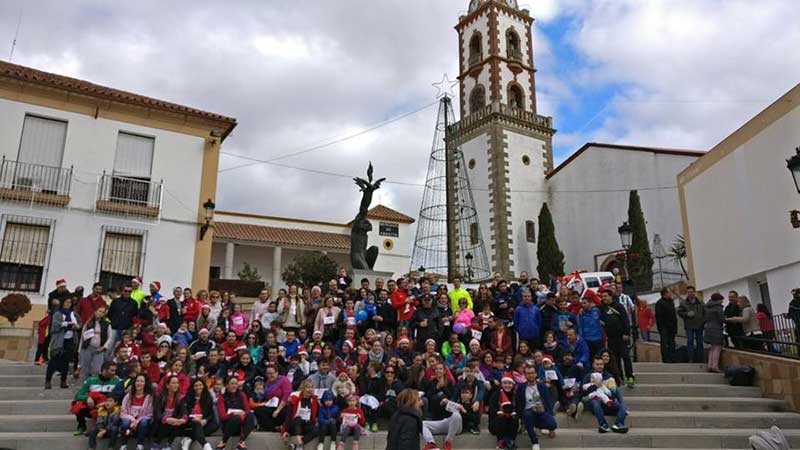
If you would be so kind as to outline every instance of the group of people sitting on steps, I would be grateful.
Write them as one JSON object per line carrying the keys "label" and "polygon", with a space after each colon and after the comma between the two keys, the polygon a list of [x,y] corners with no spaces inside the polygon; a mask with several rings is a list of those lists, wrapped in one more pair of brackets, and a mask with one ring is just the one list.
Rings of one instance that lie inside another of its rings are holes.
{"label": "group of people sitting on steps", "polygon": [[[215,448],[222,449],[233,438],[238,449],[247,449],[247,438],[254,430],[279,433],[294,450],[317,438],[318,450],[324,450],[326,437],[332,450],[341,450],[348,438],[356,450],[360,436],[388,428],[387,447],[404,450],[419,448],[421,434],[427,450],[439,449],[434,436],[444,435],[443,449],[450,450],[458,433],[481,434],[481,416],[488,415],[488,432],[495,436],[498,449],[515,450],[518,432],[526,431],[534,450],[539,450],[538,434],[555,437],[560,412],[568,420],[580,420],[584,408],[589,408],[597,420],[599,432],[626,433],[626,410],[621,386],[634,384],[629,348],[631,330],[635,330],[635,303],[613,282],[596,292],[579,286],[543,285],[523,272],[519,280],[510,284],[496,273],[493,281],[468,291],[457,276],[450,287],[433,276],[392,280],[361,280],[355,289],[344,268],[327,285],[304,288],[292,284],[274,294],[266,288],[248,308],[231,293],[174,288],[171,296],[163,295],[158,280],[145,288],[139,276],[108,292],[98,282],[87,296],[79,286],[70,292],[64,279],[50,295],[50,308],[40,327],[39,364],[47,364],[46,390],[57,372],[65,389],[69,374],[83,380],[70,407],[78,422],[77,436],[88,435],[90,449],[107,438],[112,448],[124,448],[134,439],[137,448],[168,449],[177,437],[185,450],[195,442],[205,450],[210,450],[209,435],[221,433]],[[604,415],[616,416],[610,427]]]}

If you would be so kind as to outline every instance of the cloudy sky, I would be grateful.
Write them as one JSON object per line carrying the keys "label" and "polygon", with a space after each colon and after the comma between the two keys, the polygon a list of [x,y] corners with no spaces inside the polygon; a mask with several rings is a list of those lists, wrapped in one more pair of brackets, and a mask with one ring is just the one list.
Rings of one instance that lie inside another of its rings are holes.
{"label": "cloudy sky", "polygon": [[[436,113],[434,83],[445,71],[454,78],[457,71],[457,35],[453,28],[469,0],[282,0],[165,2],[153,0],[131,2],[38,0],[0,0],[0,58],[7,59],[21,12],[22,17],[13,62],[237,117],[240,125],[224,144],[217,200],[220,209],[345,222],[356,212],[359,196],[349,177],[323,174],[360,175],[371,159],[378,174],[391,180],[376,196],[376,200],[416,217],[419,206]],[[554,116],[556,163],[588,141],[594,141],[706,150],[800,81],[800,11],[795,0],[520,0],[534,15],[534,43],[540,113]],[[319,147],[263,165],[233,155],[267,160]]]}

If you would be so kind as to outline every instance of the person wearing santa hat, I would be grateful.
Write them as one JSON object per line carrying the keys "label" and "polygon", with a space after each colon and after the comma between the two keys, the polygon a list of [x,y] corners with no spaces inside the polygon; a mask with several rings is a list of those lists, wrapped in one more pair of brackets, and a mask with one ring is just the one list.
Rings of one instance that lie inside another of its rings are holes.
{"label": "person wearing santa hat", "polygon": [[55,285],[56,283],[56,288],[48,294],[48,305],[51,305],[51,315],[58,307],[52,309],[53,301],[54,299],[58,301],[58,306],[62,303],[64,299],[68,298],[71,294],[67,287],[67,281],[64,279],[57,279]]}
{"label": "person wearing santa hat", "polygon": [[537,372],[534,366],[526,366],[525,371],[526,383],[519,386],[516,391],[515,397],[516,411],[523,423],[531,441],[533,450],[540,450],[540,445],[534,428],[539,428],[552,439],[556,434],[557,423],[553,413],[550,394],[545,384],[537,380]]}
{"label": "person wearing santa hat", "polygon": [[160,293],[161,285],[160,281],[154,280],[149,285],[150,296],[154,304],[163,298],[162,294]]}
{"label": "person wearing santa hat", "polygon": [[138,306],[141,306],[141,302],[147,294],[145,292],[142,288],[142,281],[141,277],[137,276],[131,279],[131,285],[132,289],[131,294],[131,298],[136,302]]}
{"label": "person wearing santa hat", "polygon": [[519,419],[517,415],[518,405],[516,405],[516,395],[513,374],[509,372],[505,372],[502,376],[501,380],[500,389],[495,390],[489,398],[488,422],[489,432],[497,438],[497,442],[496,446],[497,450],[516,450],[516,440],[519,427]]}

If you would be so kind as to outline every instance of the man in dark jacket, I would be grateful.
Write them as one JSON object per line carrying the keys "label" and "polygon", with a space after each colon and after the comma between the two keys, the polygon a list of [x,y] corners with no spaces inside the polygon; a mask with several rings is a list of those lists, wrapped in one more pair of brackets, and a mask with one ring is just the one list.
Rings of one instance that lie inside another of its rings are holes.
{"label": "man in dark jacket", "polygon": [[[612,354],[615,362],[620,369],[624,367],[626,384],[631,388],[634,384],[634,379],[633,368],[628,345],[630,341],[630,321],[625,307],[619,302],[614,300],[613,292],[605,288],[601,293],[602,305],[602,313],[601,317],[606,332],[608,347]],[[621,359],[623,364],[619,364]]]}
{"label": "man in dark jacket", "polygon": [[788,314],[789,318],[793,320],[795,324],[795,338],[800,346],[800,288],[796,288],[792,290],[792,299],[789,304],[788,310]]}
{"label": "man in dark jacket", "polygon": [[439,318],[440,316],[438,308],[434,304],[432,295],[428,294],[422,297],[422,303],[421,307],[415,310],[412,320],[412,332],[415,333],[415,339],[418,352],[425,352],[425,342],[431,338],[435,340],[440,336],[440,331]]}
{"label": "man in dark jacket", "polygon": [[[729,346],[730,345],[736,348],[741,347],[741,339],[744,334],[743,325],[737,322],[726,322],[725,329],[730,340]],[[742,311],[738,304],[738,292],[731,290],[728,294],[729,303],[724,310],[724,314],[726,318],[738,317],[742,316]]]}
{"label": "man in dark jacket", "polygon": [[180,306],[183,293],[183,289],[180,287],[175,287],[173,290],[173,298],[167,300],[167,302],[169,313],[169,317],[167,321],[167,325],[173,335],[176,333],[180,326],[181,318],[182,320]]}
{"label": "man in dark jacket", "polygon": [[558,312],[558,308],[556,305],[556,294],[551,292],[546,294],[545,301],[539,308],[541,312],[542,320],[542,324],[540,333],[540,337],[544,343],[544,335],[548,330],[557,331],[557,324],[554,323],[554,318]]}
{"label": "man in dark jacket", "polygon": [[661,290],[661,297],[657,302],[655,307],[656,323],[660,337],[660,341],[662,361],[666,363],[673,362],[673,357],[675,350],[675,336],[677,332],[677,316],[671,291],[666,287]]}
{"label": "man in dark jacket", "polygon": [[137,302],[131,298],[132,287],[129,285],[122,288],[122,295],[112,301],[109,307],[108,314],[111,324],[112,331],[110,340],[109,351],[109,359],[113,357],[113,353],[116,343],[121,337],[122,332],[131,329],[133,325],[133,319],[138,316],[139,306]]}
{"label": "man in dark jacket", "polygon": [[677,310],[677,314],[683,319],[687,338],[687,350],[689,354],[690,362],[697,363],[704,363],[704,355],[703,332],[705,324],[705,307],[702,301],[697,298],[694,286],[687,286],[687,297],[680,304]]}

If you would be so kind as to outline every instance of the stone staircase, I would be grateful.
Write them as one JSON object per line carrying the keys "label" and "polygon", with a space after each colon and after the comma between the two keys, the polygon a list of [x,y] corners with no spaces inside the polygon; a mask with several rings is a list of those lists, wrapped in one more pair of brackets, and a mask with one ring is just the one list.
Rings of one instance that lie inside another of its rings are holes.
{"label": "stone staircase", "polygon": [[[623,391],[630,414],[628,422],[631,427],[629,434],[597,434],[594,417],[587,410],[577,423],[558,414],[559,429],[556,439],[541,438],[543,448],[586,448],[623,450],[638,448],[681,449],[691,448],[714,449],[726,448],[739,449],[749,448],[747,438],[757,430],[777,425],[783,429],[793,447],[800,448],[800,415],[789,411],[784,401],[762,398],[757,387],[729,387],[721,375],[705,373],[702,365],[686,364],[636,363],[637,387]],[[46,448],[50,450],[75,450],[88,448],[86,438],[72,436],[76,420],[68,413],[69,403],[75,389],[43,390],[43,368],[26,364],[0,363],[0,449],[32,450]],[[495,441],[485,428],[485,420],[481,435],[462,434],[454,441],[454,448],[465,449],[494,448]],[[285,450],[282,440],[274,433],[254,433],[248,442],[251,449]],[[366,450],[385,449],[386,432],[377,432],[361,438],[360,448]],[[521,449],[529,448],[528,438],[521,435],[518,444]],[[213,445],[220,439],[218,435],[210,439]],[[100,448],[105,449],[108,441],[101,441]]]}

